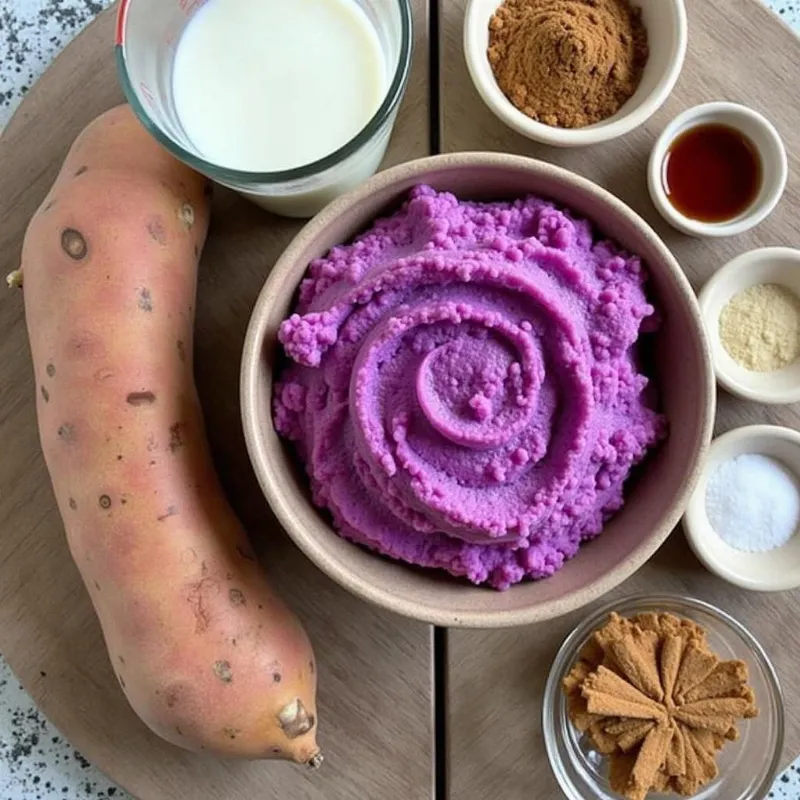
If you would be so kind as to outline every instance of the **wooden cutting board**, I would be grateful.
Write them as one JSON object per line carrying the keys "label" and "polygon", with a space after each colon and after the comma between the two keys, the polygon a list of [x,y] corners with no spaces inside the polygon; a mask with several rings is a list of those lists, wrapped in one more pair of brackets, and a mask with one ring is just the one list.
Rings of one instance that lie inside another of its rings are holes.
{"label": "wooden cutting board", "polygon": [[[731,257],[754,248],[772,245],[800,247],[800,112],[796,95],[800,72],[800,40],[756,0],[687,0],[690,22],[689,53],[681,79],[669,102],[647,125],[621,140],[585,149],[566,151],[537,145],[505,128],[482,103],[468,76],[462,50],[462,26],[466,0],[447,0],[442,7],[442,142],[444,151],[487,150],[525,154],[567,167],[603,185],[638,211],[658,230],[677,257],[697,289]],[[485,800],[488,796],[507,800],[553,800],[561,795],[547,762],[541,731],[541,697],[551,662],[563,639],[591,609],[586,609],[565,618],[515,631],[451,631],[448,635],[448,751],[449,797],[453,800]],[[719,99],[741,102],[763,112],[776,124],[789,150],[791,175],[785,199],[767,222],[748,234],[717,242],[692,240],[671,229],[656,212],[646,190],[646,164],[656,136],[682,108]],[[787,763],[800,752],[800,669],[796,666],[800,644],[800,590],[772,595],[743,592],[708,574],[691,553],[678,530],[650,563],[611,595],[672,592],[711,601],[731,613],[754,632],[775,662],[784,690],[787,713],[787,732],[783,763]],[[800,406],[769,407],[746,403],[720,393],[717,433],[746,424],[773,423],[800,429]]]}
{"label": "wooden cutting board", "polygon": [[[432,796],[432,629],[376,610],[334,585],[283,538],[251,471],[240,426],[238,388],[240,354],[250,310],[271,266],[301,225],[268,215],[230,193],[220,192],[215,202],[212,233],[201,266],[197,327],[196,374],[217,466],[234,505],[251,533],[270,578],[303,619],[315,644],[320,670],[320,737],[327,763],[316,773],[277,763],[225,764],[186,754],[151,735],[129,709],[110,668],[90,602],[69,555],[39,448],[34,409],[34,389],[20,293],[0,291],[0,442],[0,650],[48,718],[94,763],[141,800],[368,800],[429,800]],[[106,12],[68,47],[29,94],[0,139],[0,272],[4,275],[16,267],[26,222],[47,191],[73,138],[92,117],[121,101],[113,60],[114,11]],[[386,163],[396,163],[428,154],[428,0],[414,0],[416,43],[414,71]]]}

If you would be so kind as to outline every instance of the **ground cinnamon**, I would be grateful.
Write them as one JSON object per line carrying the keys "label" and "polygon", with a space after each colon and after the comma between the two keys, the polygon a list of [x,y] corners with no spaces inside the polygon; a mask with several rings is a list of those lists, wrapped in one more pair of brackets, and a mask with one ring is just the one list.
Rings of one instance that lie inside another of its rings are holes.
{"label": "ground cinnamon", "polygon": [[563,682],[570,719],[577,729],[589,737],[597,751],[610,758],[609,779],[612,789],[629,800],[643,800],[649,792],[672,792],[691,797],[717,776],[716,754],[728,741],[738,738],[737,721],[754,717],[758,712],[748,680],[747,666],[741,661],[721,661],[708,647],[705,631],[694,622],[667,614],[643,614],[628,620],[613,613],[604,627],[596,631],[579,656],[579,660]]}
{"label": "ground cinnamon", "polygon": [[640,10],[631,6],[628,0],[505,0],[491,19],[488,57],[500,88],[516,107],[532,119],[551,126],[567,128],[579,128],[599,122],[615,114],[637,89],[648,57],[647,31],[642,22]]}

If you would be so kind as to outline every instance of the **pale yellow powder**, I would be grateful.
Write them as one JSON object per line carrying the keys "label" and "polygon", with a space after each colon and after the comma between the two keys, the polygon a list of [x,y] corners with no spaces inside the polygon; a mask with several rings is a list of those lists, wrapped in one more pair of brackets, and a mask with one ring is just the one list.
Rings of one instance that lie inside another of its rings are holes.
{"label": "pale yellow powder", "polygon": [[720,337],[723,345],[732,358],[743,367],[756,372],[770,372],[784,368],[796,360],[800,354],[800,298],[784,286],[773,284],[760,284],[737,294],[724,308],[720,316]]}

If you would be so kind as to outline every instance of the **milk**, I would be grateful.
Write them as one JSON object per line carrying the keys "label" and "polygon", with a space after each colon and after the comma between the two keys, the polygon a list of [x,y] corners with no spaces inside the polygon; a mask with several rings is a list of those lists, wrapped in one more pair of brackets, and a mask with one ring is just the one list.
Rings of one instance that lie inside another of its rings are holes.
{"label": "milk", "polygon": [[215,165],[250,172],[272,172],[301,167],[330,155],[355,137],[375,114],[387,92],[387,66],[378,34],[367,16],[354,0],[210,0],[193,14],[177,45],[172,78],[175,110],[186,135],[201,156]]}

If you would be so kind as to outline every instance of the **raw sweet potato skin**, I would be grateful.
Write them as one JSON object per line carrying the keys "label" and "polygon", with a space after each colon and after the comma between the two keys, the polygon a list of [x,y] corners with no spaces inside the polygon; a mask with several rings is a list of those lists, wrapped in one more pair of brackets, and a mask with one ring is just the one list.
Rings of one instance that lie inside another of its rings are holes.
{"label": "raw sweet potato skin", "polygon": [[26,319],[33,358],[40,439],[70,548],[99,617],[113,668],[132,707],[152,730],[175,745],[231,757],[288,759],[318,764],[315,658],[299,621],[268,587],[242,528],[223,495],[211,461],[192,373],[192,337],[198,261],[209,225],[210,184],[169,155],[141,127],[128,106],[121,106],[96,119],[76,140],[51,191],[29,224],[21,255]]}

